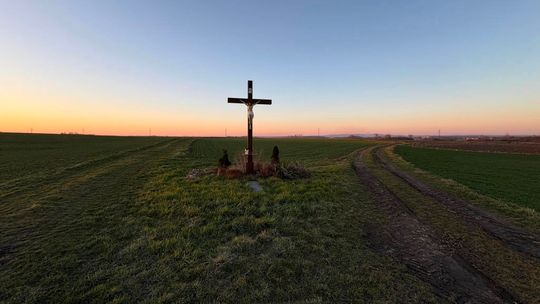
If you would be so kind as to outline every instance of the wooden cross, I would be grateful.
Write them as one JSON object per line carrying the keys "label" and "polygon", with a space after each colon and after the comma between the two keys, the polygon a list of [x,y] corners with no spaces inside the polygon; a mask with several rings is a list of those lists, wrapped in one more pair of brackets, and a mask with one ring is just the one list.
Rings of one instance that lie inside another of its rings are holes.
{"label": "wooden cross", "polygon": [[248,99],[234,98],[228,98],[228,103],[241,103],[247,105],[248,121],[248,144],[247,151],[246,174],[254,174],[253,153],[253,116],[254,118],[253,110],[253,106],[258,104],[271,105],[272,101],[269,99],[253,99],[253,81],[248,79]]}

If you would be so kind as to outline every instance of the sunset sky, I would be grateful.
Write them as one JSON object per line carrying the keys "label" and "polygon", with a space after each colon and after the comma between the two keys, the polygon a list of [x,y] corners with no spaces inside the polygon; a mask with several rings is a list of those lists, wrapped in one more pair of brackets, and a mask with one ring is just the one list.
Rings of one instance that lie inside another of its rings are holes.
{"label": "sunset sky", "polygon": [[316,134],[319,127],[321,134],[356,133],[435,134],[439,128],[443,134],[540,134],[540,1],[470,1],[427,0],[423,1],[24,1],[0,0],[0,132],[82,132],[96,134],[139,135],[168,135],[223,136],[227,127],[228,135],[246,135],[246,108],[242,105],[226,103],[227,97],[245,97],[247,79],[254,80],[254,98],[273,98],[273,106],[255,106],[255,135]]}

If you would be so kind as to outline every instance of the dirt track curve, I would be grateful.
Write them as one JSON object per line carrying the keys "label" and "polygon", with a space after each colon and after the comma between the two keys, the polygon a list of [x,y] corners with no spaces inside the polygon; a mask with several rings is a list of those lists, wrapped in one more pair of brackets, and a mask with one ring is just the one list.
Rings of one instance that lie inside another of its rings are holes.
{"label": "dirt track curve", "polygon": [[374,158],[377,163],[385,169],[411,186],[412,188],[444,205],[449,209],[458,214],[467,222],[481,227],[484,231],[503,242],[508,246],[518,251],[536,258],[540,258],[540,238],[507,222],[486,211],[481,209],[462,199],[443,191],[438,190],[419,180],[404,171],[397,168],[384,156],[381,148],[376,148],[374,154]]}
{"label": "dirt track curve", "polygon": [[[437,232],[431,227],[421,222],[408,206],[375,176],[370,171],[364,162],[362,157],[357,157],[354,162],[354,169],[361,180],[373,194],[378,205],[384,212],[389,220],[387,226],[370,229],[368,235],[378,249],[399,259],[418,277],[432,285],[435,293],[442,298],[455,303],[520,303],[516,297],[478,270],[465,258],[438,238]],[[376,157],[378,148],[365,150],[361,153],[372,153],[376,162],[381,160]]]}

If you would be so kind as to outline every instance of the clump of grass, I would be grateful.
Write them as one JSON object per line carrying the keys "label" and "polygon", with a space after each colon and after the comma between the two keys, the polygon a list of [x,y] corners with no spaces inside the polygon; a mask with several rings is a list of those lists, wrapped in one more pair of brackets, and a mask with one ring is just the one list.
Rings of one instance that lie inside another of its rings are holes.
{"label": "clump of grass", "polygon": [[307,178],[311,177],[311,173],[303,166],[298,162],[289,162],[291,163],[277,165],[276,170],[276,176],[281,178],[284,179],[298,179]]}

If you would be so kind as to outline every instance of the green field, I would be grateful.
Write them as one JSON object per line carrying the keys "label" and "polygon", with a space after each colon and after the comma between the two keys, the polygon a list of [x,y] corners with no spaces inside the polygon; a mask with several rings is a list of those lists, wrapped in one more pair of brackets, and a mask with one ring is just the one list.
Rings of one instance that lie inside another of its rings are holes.
{"label": "green field", "polygon": [[454,180],[475,190],[482,194],[540,211],[540,155],[472,152],[424,148],[414,148],[406,145],[396,146],[395,151],[407,161],[422,169],[433,173],[442,177]]}
{"label": "green field", "polygon": [[312,178],[290,181],[275,178],[259,179],[265,191],[254,194],[246,184],[247,179],[229,180],[212,175],[191,182],[184,177],[191,169],[214,166],[224,147],[236,156],[245,144],[243,139],[202,139],[180,138],[10,135],[2,134],[0,145],[0,166],[3,173],[0,188],[0,302],[14,303],[73,302],[238,302],[436,302],[430,286],[409,273],[404,265],[376,252],[367,244],[366,227],[384,223],[385,219],[351,168],[351,159],[345,156],[369,144],[359,140],[293,139],[256,139],[255,150],[264,161],[268,158],[274,145],[279,145],[283,161],[300,161],[312,172]]}
{"label": "green field", "polygon": [[[159,302],[407,302],[420,303],[444,301],[427,281],[389,253],[397,248],[382,250],[375,235],[383,235],[392,220],[375,190],[362,183],[351,166],[359,150],[373,147],[377,143],[355,139],[278,138],[256,138],[255,143],[256,160],[268,162],[274,145],[280,148],[282,161],[300,163],[313,174],[307,179],[283,180],[276,177],[229,179],[212,174],[190,180],[185,177],[193,169],[215,168],[223,149],[227,149],[232,160],[239,159],[245,146],[245,138],[186,138],[0,134],[0,165],[2,177],[0,184],[0,302],[13,303],[74,302],[152,303]],[[367,152],[362,154],[369,171],[393,192],[417,220],[445,238],[439,241],[457,252],[496,283],[515,293],[518,300],[535,302],[540,296],[535,290],[540,273],[537,262],[515,251],[507,244],[482,232],[473,223],[418,192],[379,165]],[[422,149],[399,146],[394,151],[418,167],[464,184],[482,193],[521,204],[537,202],[539,185],[536,175],[539,159],[531,156]],[[250,179],[257,179],[265,191],[256,193],[246,185]],[[410,225],[397,228],[409,234]]]}
{"label": "green field", "polygon": [[[255,159],[268,162],[270,159],[272,148],[276,145],[281,149],[280,156],[283,161],[298,161],[307,164],[315,164],[333,160],[347,155],[366,145],[366,142],[355,139],[340,139],[326,140],[311,138],[302,139],[290,138],[280,138],[278,139],[266,138],[255,139],[254,147]],[[194,156],[199,159],[214,162],[221,157],[223,149],[227,149],[232,160],[242,154],[246,144],[245,138],[214,138],[210,140],[206,139],[196,140],[193,145],[192,150]]]}
{"label": "green field", "polygon": [[0,182],[20,177],[27,177],[33,174],[46,174],[83,163],[92,160],[97,160],[130,150],[164,140],[156,137],[128,137],[106,136],[55,135],[37,134],[18,134],[0,133]]}

